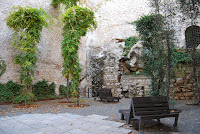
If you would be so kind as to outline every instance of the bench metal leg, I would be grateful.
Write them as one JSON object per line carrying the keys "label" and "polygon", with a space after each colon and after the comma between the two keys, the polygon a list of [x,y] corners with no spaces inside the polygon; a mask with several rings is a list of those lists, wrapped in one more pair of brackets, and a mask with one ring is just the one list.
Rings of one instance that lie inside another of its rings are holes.
{"label": "bench metal leg", "polygon": [[124,116],[121,112],[121,120],[124,120]]}
{"label": "bench metal leg", "polygon": [[144,134],[144,125],[142,119],[140,119],[139,122],[139,130],[140,134]]}
{"label": "bench metal leg", "polygon": [[178,131],[177,124],[178,120],[178,116],[176,116],[175,119],[174,126],[173,124],[174,130],[175,131],[177,132]]}

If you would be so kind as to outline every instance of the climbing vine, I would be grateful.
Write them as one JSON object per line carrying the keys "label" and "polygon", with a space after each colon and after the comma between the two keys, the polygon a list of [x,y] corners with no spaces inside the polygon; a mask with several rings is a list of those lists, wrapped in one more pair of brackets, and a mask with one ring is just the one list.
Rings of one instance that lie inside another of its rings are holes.
{"label": "climbing vine", "polygon": [[79,97],[79,91],[78,89],[80,76],[81,68],[79,63],[78,54],[78,50],[80,42],[81,37],[86,35],[86,34],[89,29],[96,28],[96,22],[94,19],[94,12],[86,8],[78,7],[80,6],[76,6],[68,9],[64,15],[63,22],[64,22],[63,33],[62,32],[64,39],[62,42],[62,55],[64,60],[63,65],[63,75],[66,79],[70,79],[71,78],[72,83],[73,91],[72,95],[75,97]]}
{"label": "climbing vine", "polygon": [[164,51],[164,47],[163,43],[164,37],[164,31],[163,27],[164,23],[164,19],[162,15],[158,14],[151,14],[153,15],[149,15],[141,17],[140,19],[135,22],[136,26],[136,30],[139,31],[141,40],[142,40],[143,46],[143,56],[142,58],[144,62],[144,66],[143,68],[145,73],[151,76],[152,76],[152,90],[151,95],[156,96],[163,94],[164,88],[164,84],[166,60],[166,54]]}
{"label": "climbing vine", "polygon": [[24,84],[25,86],[24,94],[28,94],[29,89],[30,90],[33,79],[34,73],[34,69],[36,65],[37,59],[36,55],[37,53],[37,49],[36,45],[40,42],[41,32],[43,28],[48,26],[48,22],[45,20],[48,16],[46,12],[43,10],[30,7],[21,8],[23,7],[18,7],[18,11],[15,11],[11,12],[7,19],[7,26],[12,29],[13,29],[14,33],[13,34],[12,44],[15,48],[21,52],[21,53],[14,58],[14,63],[19,64],[20,66],[20,82]]}
{"label": "climbing vine", "polygon": [[6,68],[6,64],[4,60],[0,60],[0,78],[3,74],[4,72],[5,74]]}

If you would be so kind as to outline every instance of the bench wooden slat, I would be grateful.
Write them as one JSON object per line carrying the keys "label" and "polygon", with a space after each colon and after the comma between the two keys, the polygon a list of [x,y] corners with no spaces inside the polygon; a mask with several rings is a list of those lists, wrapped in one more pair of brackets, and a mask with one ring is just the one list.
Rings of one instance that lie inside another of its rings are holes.
{"label": "bench wooden slat", "polygon": [[168,103],[161,103],[157,104],[159,103],[156,103],[152,104],[154,103],[151,103],[147,104],[134,104],[135,109],[136,108],[140,108],[151,107],[168,107]]}
{"label": "bench wooden slat", "polygon": [[158,103],[156,102],[160,103],[164,102],[168,102],[167,97],[159,96],[157,97],[134,97],[133,100],[134,104],[140,103],[138,104],[145,103],[146,104],[155,102]]}
{"label": "bench wooden slat", "polygon": [[135,107],[135,111],[154,111],[155,109],[160,110],[167,110],[169,108],[167,107]]}
{"label": "bench wooden slat", "polygon": [[[158,97],[135,97],[131,99],[131,102],[130,109],[124,109],[119,111],[121,114],[121,119],[124,119],[125,116],[127,124],[129,124],[131,119],[134,119],[139,120],[139,128],[140,130],[143,129],[143,120],[148,119],[156,119],[160,122],[160,118],[173,117],[175,117],[174,126],[176,130],[178,119],[179,113],[171,113],[169,109],[169,107],[168,100],[166,96],[160,96]],[[139,132],[143,133],[143,130]]]}
{"label": "bench wooden slat", "polygon": [[118,97],[113,97],[111,90],[106,88],[103,88],[98,90],[99,98],[101,99],[105,99],[107,103],[107,101],[110,101],[116,100],[120,101],[118,100],[122,98]]}
{"label": "bench wooden slat", "polygon": [[135,115],[139,116],[148,115],[152,115],[163,114],[167,114],[171,113],[167,110],[157,111],[159,110],[155,111],[157,110],[153,111],[137,111],[136,110]]}

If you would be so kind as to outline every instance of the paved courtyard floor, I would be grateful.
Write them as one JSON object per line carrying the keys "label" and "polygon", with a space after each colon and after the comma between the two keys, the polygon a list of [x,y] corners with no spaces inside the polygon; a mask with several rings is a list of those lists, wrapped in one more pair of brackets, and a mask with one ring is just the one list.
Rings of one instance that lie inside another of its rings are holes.
{"label": "paved courtyard floor", "polygon": [[66,113],[62,113],[60,114],[24,114],[16,116],[10,117],[0,117],[0,134],[127,134],[132,131],[127,129],[121,127],[124,123],[106,120],[109,117],[98,115],[93,115],[83,116],[74,114]]}
{"label": "paved courtyard floor", "polygon": [[[128,109],[130,106],[130,98],[124,98],[117,102],[110,102],[106,103],[97,99],[95,102],[93,98],[84,98],[81,102],[85,101],[85,103],[91,106],[76,109],[76,108],[69,107],[65,104],[59,103],[60,101],[64,101],[65,99],[45,101],[39,101],[34,103],[38,105],[38,107],[25,109],[20,109],[14,108],[15,104],[5,105],[0,105],[0,134],[127,134],[132,131],[134,134],[138,134],[138,123],[136,122],[130,126],[124,125],[126,121],[121,121],[119,111],[121,109]],[[182,111],[179,116],[178,127],[179,132],[174,132],[173,129],[174,118],[167,118],[161,119],[161,123],[159,124],[155,121],[151,121],[145,122],[145,134],[200,134],[200,106],[186,105],[193,102],[190,100],[183,100],[181,101],[176,101],[174,105],[170,108],[175,108]]]}

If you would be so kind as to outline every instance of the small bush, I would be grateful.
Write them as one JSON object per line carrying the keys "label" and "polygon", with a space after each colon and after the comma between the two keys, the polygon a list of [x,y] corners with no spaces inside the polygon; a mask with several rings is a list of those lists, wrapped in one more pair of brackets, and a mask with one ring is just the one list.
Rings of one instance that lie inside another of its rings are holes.
{"label": "small bush", "polygon": [[55,98],[55,84],[54,82],[49,85],[48,86],[48,81],[44,80],[43,81],[39,81],[35,84],[33,86],[33,92],[35,96],[39,99],[50,98],[52,98],[53,95]]}
{"label": "small bush", "polygon": [[9,100],[10,94],[9,96],[9,91],[7,90],[5,85],[1,83],[0,84],[0,102],[7,102]]}
{"label": "small bush", "polygon": [[[60,84],[59,91],[59,95],[62,97],[67,97],[67,86],[61,85]],[[70,98],[72,94],[72,90],[71,83],[69,83],[69,96]]]}
{"label": "small bush", "polygon": [[23,93],[20,94],[15,98],[13,100],[14,103],[22,103],[26,105],[26,104],[30,104],[35,98],[34,94],[29,92],[25,94]]}
{"label": "small bush", "polygon": [[8,81],[6,85],[5,85],[1,83],[0,84],[0,102],[12,102],[13,99],[19,95],[24,87],[24,86],[21,85],[17,83],[11,82],[13,81]]}

